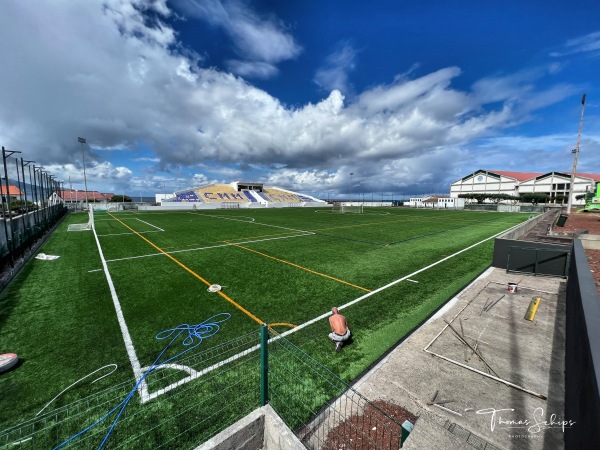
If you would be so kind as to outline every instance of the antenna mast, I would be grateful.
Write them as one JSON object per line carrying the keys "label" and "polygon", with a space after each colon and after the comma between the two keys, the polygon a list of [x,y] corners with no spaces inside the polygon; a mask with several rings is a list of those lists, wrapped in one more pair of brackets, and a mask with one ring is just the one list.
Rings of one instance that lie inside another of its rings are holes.
{"label": "antenna mast", "polygon": [[586,95],[584,92],[581,102],[582,106],[576,148],[571,151],[574,155],[573,168],[572,167],[570,186],[568,202],[566,214],[570,214],[573,199],[575,174],[577,166],[578,155],[580,147],[580,140],[581,136],[584,113]]}

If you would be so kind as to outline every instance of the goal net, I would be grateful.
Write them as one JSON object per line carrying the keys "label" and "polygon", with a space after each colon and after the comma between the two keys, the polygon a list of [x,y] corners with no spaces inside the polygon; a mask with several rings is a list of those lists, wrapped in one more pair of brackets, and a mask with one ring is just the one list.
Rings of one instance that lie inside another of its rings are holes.
{"label": "goal net", "polygon": [[363,205],[347,205],[341,202],[335,202],[333,205],[332,212],[337,213],[363,213]]}
{"label": "goal net", "polygon": [[89,205],[88,212],[88,222],[86,223],[74,224],[70,224],[68,227],[68,231],[84,231],[93,229],[94,219],[93,209],[92,205]]}

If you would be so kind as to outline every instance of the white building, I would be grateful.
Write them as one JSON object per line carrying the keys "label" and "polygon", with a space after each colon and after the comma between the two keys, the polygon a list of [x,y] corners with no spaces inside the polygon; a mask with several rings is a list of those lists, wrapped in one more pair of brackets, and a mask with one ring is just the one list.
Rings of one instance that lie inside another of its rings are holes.
{"label": "white building", "polygon": [[451,197],[435,196],[429,196],[425,197],[410,198],[407,205],[411,207],[422,208],[446,209],[457,208],[463,208],[465,204],[464,198]]}
{"label": "white building", "polygon": [[[544,173],[482,170],[478,170],[452,183],[450,190],[451,197],[457,197],[461,194],[504,194],[515,196],[526,193],[546,194],[552,202],[563,197],[566,205],[571,184],[571,172],[554,172]],[[584,194],[588,191],[595,191],[595,184],[600,181],[600,174],[575,173],[572,205],[583,205],[585,200],[575,200],[578,195]]]}

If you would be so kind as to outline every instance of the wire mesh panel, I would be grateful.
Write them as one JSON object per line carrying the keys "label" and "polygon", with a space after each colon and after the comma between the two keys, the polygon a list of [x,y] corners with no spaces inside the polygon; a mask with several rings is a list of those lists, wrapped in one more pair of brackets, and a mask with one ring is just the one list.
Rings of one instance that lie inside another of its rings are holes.
{"label": "wire mesh panel", "polygon": [[374,404],[350,387],[341,379],[286,339],[272,340],[269,350],[269,403],[296,434],[307,448],[314,450],[331,450],[343,448],[351,450],[382,449],[400,449],[402,431],[401,425]]}
{"label": "wire mesh panel", "polygon": [[146,379],[149,394],[146,401],[138,395],[135,381],[124,382],[107,390],[62,408],[49,411],[30,421],[0,432],[0,448],[38,449],[53,448],[117,448],[121,449],[194,448],[200,444],[259,407],[259,354],[258,349],[259,333],[255,332],[177,361],[178,366],[185,367],[187,371],[165,367],[154,370]]}
{"label": "wire mesh panel", "polygon": [[[44,407],[44,413],[31,420],[0,432],[0,448],[38,449],[55,448],[165,449],[193,449],[261,406],[261,358],[259,334],[258,330],[225,343],[178,360],[176,365],[158,367],[144,378],[144,395],[140,395],[140,382],[128,381],[117,384],[111,388],[60,408]],[[268,381],[269,403],[308,448],[314,450],[334,450],[399,449],[401,441],[401,425],[376,405],[351,388],[341,379],[285,338],[276,335],[268,342]]]}

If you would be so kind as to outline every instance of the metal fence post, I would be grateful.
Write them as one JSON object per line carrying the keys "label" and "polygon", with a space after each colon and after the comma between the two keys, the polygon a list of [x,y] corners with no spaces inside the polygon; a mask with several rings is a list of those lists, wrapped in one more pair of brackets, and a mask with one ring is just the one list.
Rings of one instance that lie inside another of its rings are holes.
{"label": "metal fence post", "polygon": [[268,402],[268,336],[269,338],[268,332],[267,325],[262,323],[260,333],[260,367],[261,375],[260,382],[261,402],[261,406],[265,406]]}

